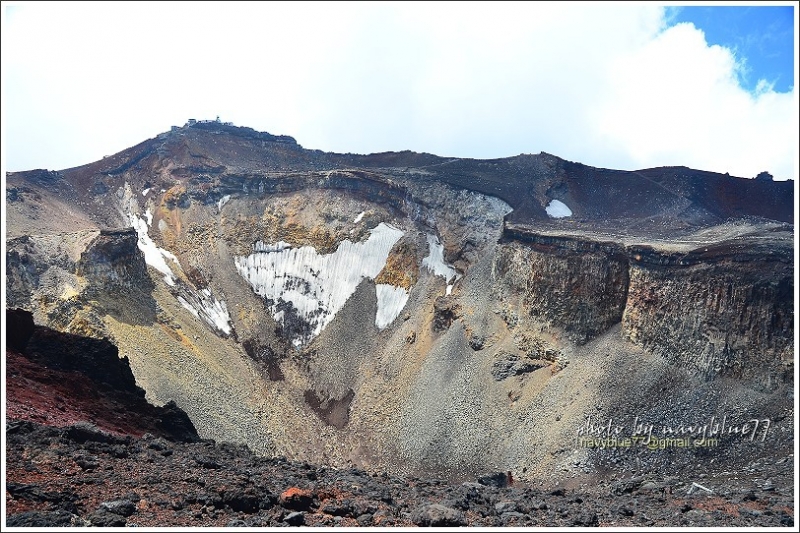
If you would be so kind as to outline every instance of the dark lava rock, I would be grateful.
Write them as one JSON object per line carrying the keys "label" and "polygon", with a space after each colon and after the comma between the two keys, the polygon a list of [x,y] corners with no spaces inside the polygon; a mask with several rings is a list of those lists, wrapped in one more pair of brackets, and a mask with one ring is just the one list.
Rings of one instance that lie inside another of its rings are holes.
{"label": "dark lava rock", "polygon": [[[150,435],[146,438],[120,437],[119,445],[88,440],[83,443],[63,438],[63,430],[26,423],[10,425],[6,462],[15,477],[6,485],[7,499],[14,502],[16,514],[8,516],[10,525],[34,528],[78,526],[118,527],[126,525],[125,514],[131,522],[148,527],[163,525],[233,527],[319,526],[376,527],[401,526],[545,527],[560,526],[595,527],[605,522],[619,526],[758,525],[773,527],[794,525],[788,488],[779,485],[770,493],[759,494],[758,509],[750,509],[748,490],[734,491],[729,498],[706,500],[702,493],[688,499],[678,495],[668,503],[656,493],[640,490],[619,497],[609,494],[612,482],[587,489],[533,488],[520,481],[504,488],[471,482],[454,485],[439,479],[400,479],[353,469],[343,470],[313,466],[280,458],[255,457],[248,449],[213,443],[172,443]],[[92,456],[99,463],[95,473],[77,472],[71,459]],[[73,466],[69,479],[75,490],[65,492],[63,478],[57,478],[64,461]],[[29,459],[36,450],[43,450],[56,460],[35,463],[35,471]],[[221,468],[209,471],[192,460],[197,457],[213,458]],[[307,487],[300,484],[308,471],[316,472],[318,480]],[[155,447],[167,446],[175,452],[169,457],[161,458]],[[484,482],[502,484],[503,474],[485,476]],[[151,456],[160,459],[143,469],[142,461]],[[24,509],[47,509],[51,512],[19,513]],[[116,447],[127,449],[125,455],[109,453]],[[137,508],[142,497],[150,504]]]}
{"label": "dark lava rock", "polygon": [[143,436],[143,439],[147,438],[152,439],[147,445],[148,448],[158,451],[163,451],[169,449],[169,445],[165,439],[161,438],[155,438],[153,435],[147,434]]}
{"label": "dark lava rock", "polygon": [[497,513],[501,514],[509,512],[517,512],[517,506],[515,502],[509,501],[501,501],[497,503],[494,506]]}
{"label": "dark lava rock", "polygon": [[136,505],[133,501],[125,499],[120,500],[108,501],[100,504],[99,511],[104,511],[125,517],[131,516],[136,510]]}
{"label": "dark lava rock", "polygon": [[88,471],[97,469],[99,465],[97,457],[92,455],[87,454],[84,452],[80,452],[73,454],[73,459],[78,466],[82,469]]}
{"label": "dark lava rock", "polygon": [[26,353],[28,358],[53,370],[81,372],[94,382],[104,384],[114,390],[127,392],[144,398],[146,392],[137,385],[127,357],[120,358],[118,348],[107,339],[99,339],[59,332],[46,327],[37,327],[28,343]]}
{"label": "dark lava rock", "polygon": [[327,500],[321,509],[323,513],[329,514],[334,516],[349,517],[353,516],[354,509],[350,500],[345,499],[345,500]]}
{"label": "dark lava rock", "polygon": [[108,433],[103,431],[93,424],[86,422],[78,422],[64,430],[64,436],[69,439],[77,443],[95,442],[104,443],[119,443],[120,439]]}
{"label": "dark lava rock", "polygon": [[510,511],[501,513],[500,518],[504,524],[510,523],[511,522],[515,522],[524,519],[526,515],[522,513],[514,511]]}
{"label": "dark lava rock", "polygon": [[241,490],[235,490],[230,492],[225,492],[222,498],[223,503],[231,508],[233,511],[251,514],[258,512],[261,506],[261,498],[254,494],[245,492]]}
{"label": "dark lava rock", "polygon": [[499,351],[492,365],[491,373],[495,381],[501,381],[513,376],[529,373],[545,366],[545,363],[532,361],[526,357],[521,358],[517,355],[509,352]]}
{"label": "dark lava rock", "polygon": [[599,521],[597,513],[590,511],[583,511],[573,518],[572,524],[577,526],[596,527],[599,525]]}
{"label": "dark lava rock", "polygon": [[76,515],[62,510],[56,511],[31,511],[8,516],[6,522],[6,527],[28,527],[32,528],[51,527],[84,527],[89,525],[88,523]]}
{"label": "dark lava rock", "polygon": [[171,439],[181,442],[196,442],[200,440],[196,430],[187,413],[180,408],[173,399],[161,407],[160,419],[157,425],[160,430]]}
{"label": "dark lava rock", "polygon": [[434,303],[434,321],[433,326],[435,331],[443,331],[449,328],[453,321],[460,317],[461,313],[461,308],[456,299],[450,295],[437,297]]}
{"label": "dark lava rock", "polygon": [[360,526],[364,527],[372,525],[373,519],[373,515],[368,513],[360,515],[356,518],[356,519],[359,525]]}
{"label": "dark lava rock", "polygon": [[479,351],[483,349],[485,345],[486,340],[485,336],[478,335],[476,334],[472,334],[469,339],[469,344],[471,348],[475,351]]}
{"label": "dark lava rock", "polygon": [[536,501],[531,501],[530,508],[542,511],[545,511],[549,509],[549,507],[547,503],[543,500],[534,500]]}
{"label": "dark lava rock", "polygon": [[79,499],[78,495],[72,492],[49,491],[43,490],[38,484],[20,484],[11,482],[6,484],[6,490],[8,494],[14,498],[20,498],[36,502],[48,502],[61,510],[67,511],[76,512],[75,502]]}
{"label": "dark lava rock", "polygon": [[386,510],[379,510],[372,515],[372,525],[379,526],[386,526],[394,524],[394,518],[390,512]]}
{"label": "dark lava rock", "polygon": [[466,517],[463,512],[435,503],[419,507],[412,512],[411,517],[412,522],[419,526],[443,527],[454,526],[463,526],[467,525]]}
{"label": "dark lava rock", "polygon": [[634,515],[635,514],[633,510],[626,506],[624,506],[619,508],[618,512],[620,515],[629,517]]}
{"label": "dark lava rock", "polygon": [[7,326],[6,331],[7,346],[19,352],[24,352],[29,340],[34,332],[35,326],[32,313],[24,310],[23,309],[6,309],[6,322]]}
{"label": "dark lava rock", "polygon": [[126,519],[123,516],[100,509],[88,517],[89,522],[96,527],[124,527],[127,523]]}
{"label": "dark lava rock", "polygon": [[200,466],[207,469],[214,469],[214,470],[222,468],[222,466],[219,462],[212,458],[201,456],[195,458],[195,462]]}
{"label": "dark lava rock", "polygon": [[490,474],[482,476],[477,479],[478,483],[485,486],[500,488],[508,486],[509,477],[508,473],[498,472],[496,473]]}
{"label": "dark lava rock", "polygon": [[305,516],[304,512],[295,511],[290,513],[284,517],[283,522],[284,522],[292,526],[302,526],[305,522]]}

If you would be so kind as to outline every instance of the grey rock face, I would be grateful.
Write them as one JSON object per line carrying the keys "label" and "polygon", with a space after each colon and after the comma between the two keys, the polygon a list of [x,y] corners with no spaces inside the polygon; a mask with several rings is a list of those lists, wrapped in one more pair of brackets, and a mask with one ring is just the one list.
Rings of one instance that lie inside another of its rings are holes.
{"label": "grey rock face", "polygon": [[544,362],[531,360],[525,357],[522,358],[515,354],[507,352],[500,352],[492,365],[492,375],[496,381],[501,381],[513,376],[529,373],[545,366]]}
{"label": "grey rock face", "polygon": [[463,512],[438,504],[431,504],[417,508],[412,512],[411,519],[415,524],[420,526],[441,527],[463,526],[467,524],[465,516]]}

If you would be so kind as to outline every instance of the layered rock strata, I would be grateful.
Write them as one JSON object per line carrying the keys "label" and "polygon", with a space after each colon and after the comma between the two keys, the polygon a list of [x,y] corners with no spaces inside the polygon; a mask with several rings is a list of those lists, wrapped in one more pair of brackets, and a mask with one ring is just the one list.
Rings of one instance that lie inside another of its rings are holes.
{"label": "layered rock strata", "polygon": [[779,228],[766,238],[743,236],[720,242],[710,241],[697,247],[698,241],[679,250],[661,245],[657,246],[596,241],[594,236],[544,234],[511,226],[504,234],[505,243],[500,247],[494,262],[495,276],[522,297],[526,312],[538,322],[561,330],[574,342],[581,344],[598,336],[617,323],[622,323],[622,334],[630,341],[708,379],[718,376],[740,378],[767,388],[791,379],[793,342],[794,292],[791,228]]}

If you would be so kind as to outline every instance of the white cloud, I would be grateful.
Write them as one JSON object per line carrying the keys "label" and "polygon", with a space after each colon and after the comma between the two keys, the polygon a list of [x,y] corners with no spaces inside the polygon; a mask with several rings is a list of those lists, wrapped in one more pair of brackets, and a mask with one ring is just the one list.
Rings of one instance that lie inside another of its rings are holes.
{"label": "white cloud", "polygon": [[356,153],[410,149],[450,156],[489,158],[544,151],[591,165],[618,168],[683,165],[748,177],[766,169],[781,179],[796,173],[796,95],[776,93],[765,84],[753,95],[738,87],[736,69],[742,67],[727,50],[706,44],[700,31],[687,24],[665,29],[664,9],[653,5],[501,3],[380,3],[237,3],[159,4],[29,4],[4,17],[3,70],[8,167],[13,170],[38,167],[62,168],[90,162],[137,143],[192,118],[215,118],[297,138],[305,147]]}
{"label": "white cloud", "polygon": [[707,45],[701,32],[689,24],[680,24],[666,30],[642,47],[617,58],[609,72],[613,86],[594,119],[594,129],[604,132],[607,144],[626,150],[632,166],[681,165],[750,177],[767,168],[777,176],[787,178],[793,175],[793,157],[797,148],[791,143],[793,98],[791,93],[777,93],[764,86],[753,96],[738,85],[736,73],[738,67],[734,56],[728,49]]}

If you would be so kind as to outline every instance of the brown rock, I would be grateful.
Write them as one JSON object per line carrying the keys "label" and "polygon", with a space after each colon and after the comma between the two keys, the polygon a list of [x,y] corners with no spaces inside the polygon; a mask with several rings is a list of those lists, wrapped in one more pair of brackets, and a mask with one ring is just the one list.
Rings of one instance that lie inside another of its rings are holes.
{"label": "brown rock", "polygon": [[297,511],[306,511],[311,508],[313,501],[313,495],[309,490],[301,489],[297,487],[290,487],[281,493],[279,500],[281,505],[286,508]]}

